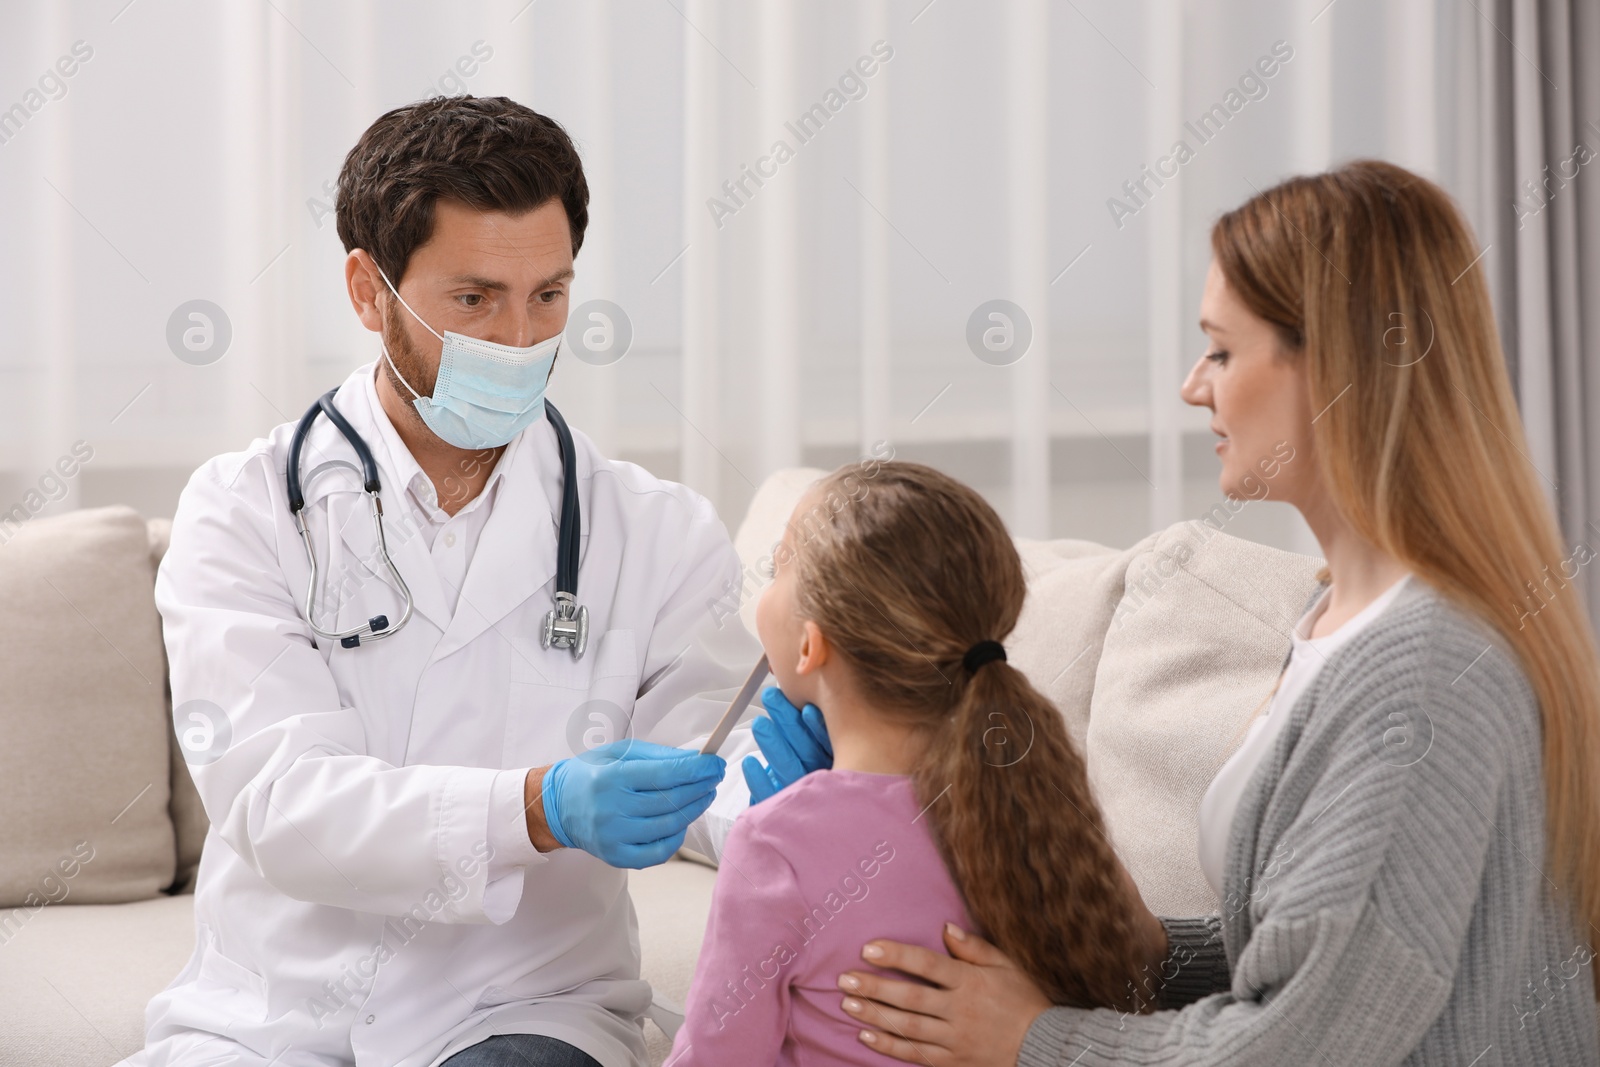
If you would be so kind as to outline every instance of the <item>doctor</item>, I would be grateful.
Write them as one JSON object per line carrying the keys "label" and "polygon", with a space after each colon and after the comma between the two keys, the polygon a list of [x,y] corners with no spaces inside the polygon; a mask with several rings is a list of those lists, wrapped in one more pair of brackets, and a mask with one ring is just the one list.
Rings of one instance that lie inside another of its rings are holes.
{"label": "doctor", "polygon": [[[380,543],[353,446],[325,414],[311,424],[300,457],[304,544],[285,489],[294,423],[199,467],[182,494],[157,582],[179,738],[211,823],[195,891],[196,949],[184,970],[147,1008],[147,1046],[130,1064],[598,1065],[625,1067],[646,1063],[640,1018],[650,1007],[625,869],[659,864],[686,842],[713,857],[750,795],[744,782],[723,782],[724,760],[696,754],[760,647],[718,604],[740,580],[740,563],[711,504],[688,489],[600,455],[582,433],[572,433],[581,528],[578,600],[589,617],[584,651],[540,641],[555,590],[564,463],[542,396],[568,313],[568,291],[587,220],[587,188],[576,149],[558,124],[504,98],[453,97],[402,107],[379,118],[344,160],[336,210],[349,297],[363,324],[381,335],[383,356],[350,374],[331,401],[370,450],[379,474],[383,537]],[[746,761],[758,799],[807,768],[778,730],[762,727],[770,767]],[[360,628],[382,615],[355,647],[317,634]],[[308,545],[316,557],[317,587],[307,619]],[[745,729],[726,748],[737,755],[758,746]],[[384,544],[414,605],[411,610],[384,561]]]}

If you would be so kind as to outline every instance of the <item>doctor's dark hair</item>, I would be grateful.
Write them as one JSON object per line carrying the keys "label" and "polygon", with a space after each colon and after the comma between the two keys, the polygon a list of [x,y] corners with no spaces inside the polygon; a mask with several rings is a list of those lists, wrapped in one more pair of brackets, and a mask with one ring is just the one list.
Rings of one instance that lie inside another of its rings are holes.
{"label": "doctor's dark hair", "polygon": [[946,864],[981,932],[1020,966],[1055,1004],[1150,1011],[1153,992],[1144,981],[1133,886],[1125,877],[1089,787],[1085,764],[1068,735],[1061,712],[1015,667],[1001,658],[964,666],[966,653],[981,641],[1003,641],[1015,628],[1027,592],[1021,561],[1000,517],[974,490],[929,467],[898,460],[881,463],[862,492],[854,465],[825,477],[813,491],[819,498],[844,501],[802,531],[792,531],[798,613],[816,624],[851,671],[861,694],[879,713],[913,725],[927,742],[912,778]]}
{"label": "doctor's dark hair", "polygon": [[337,231],[346,251],[364,248],[398,287],[412,252],[431,237],[435,203],[440,197],[456,200],[480,210],[520,214],[555,199],[563,203],[570,228],[574,256],[581,247],[588,220],[589,193],[579,154],[559,123],[505,97],[442,96],[396,108],[374,121],[346,156],[339,175],[336,202]]}

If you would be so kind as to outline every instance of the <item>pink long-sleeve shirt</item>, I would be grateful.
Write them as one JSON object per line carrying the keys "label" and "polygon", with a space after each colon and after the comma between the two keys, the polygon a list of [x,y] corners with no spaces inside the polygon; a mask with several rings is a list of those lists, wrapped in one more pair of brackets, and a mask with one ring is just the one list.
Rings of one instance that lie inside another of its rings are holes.
{"label": "pink long-sleeve shirt", "polygon": [[908,776],[831,769],[812,773],[740,816],[727,840],[716,881],[706,933],[686,1005],[686,1021],[676,1036],[666,1067],[746,1067],[857,1064],[883,1067],[887,1059],[856,1039],[861,1026],[842,1011],[837,977],[849,969],[906,979],[905,975],[872,966],[859,956],[863,944],[875,938],[893,939],[945,952],[941,931],[946,920],[975,929],[941,857]]}

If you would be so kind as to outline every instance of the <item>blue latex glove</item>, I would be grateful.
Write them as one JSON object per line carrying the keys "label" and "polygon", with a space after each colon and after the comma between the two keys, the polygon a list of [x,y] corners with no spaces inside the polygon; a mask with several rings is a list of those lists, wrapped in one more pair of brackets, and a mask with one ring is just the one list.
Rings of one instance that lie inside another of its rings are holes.
{"label": "blue latex glove", "polygon": [[687,827],[710,806],[727,767],[723,758],[636,740],[623,740],[601,745],[581,755],[556,762],[544,775],[541,791],[545,820],[553,836],[565,847],[582,849],[614,867],[638,869],[653,866],[669,859],[683,843]]}
{"label": "blue latex glove", "polygon": [[769,686],[762,691],[762,703],[769,714],[753,719],[752,732],[767,762],[764,766],[753,754],[745,757],[741,765],[749,788],[752,805],[771,796],[811,771],[832,768],[833,752],[823,716],[815,705],[807,704],[803,710],[797,709],[777,687]]}

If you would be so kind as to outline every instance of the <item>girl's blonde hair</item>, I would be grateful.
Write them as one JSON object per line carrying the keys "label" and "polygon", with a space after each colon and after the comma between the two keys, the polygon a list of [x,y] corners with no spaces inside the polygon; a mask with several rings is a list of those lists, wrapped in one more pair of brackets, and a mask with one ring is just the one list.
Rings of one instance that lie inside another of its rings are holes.
{"label": "girl's blonde hair", "polygon": [[1593,633],[1577,591],[1555,576],[1567,562],[1555,516],[1531,461],[1498,336],[1481,262],[1483,252],[1451,198],[1434,183],[1390,163],[1359,160],[1326,173],[1287,180],[1221,217],[1211,232],[1214,257],[1229,287],[1251,311],[1275,326],[1288,358],[1303,360],[1309,377],[1316,463],[1332,500],[1353,529],[1502,633],[1528,675],[1542,714],[1548,872],[1570,897],[1581,930],[1591,939],[1600,924],[1600,675]]}
{"label": "girl's blonde hair", "polygon": [[1022,609],[1026,586],[1020,559],[998,515],[975,491],[926,466],[891,460],[864,476],[850,466],[823,479],[816,492],[837,506],[816,508],[791,535],[795,550],[798,612],[815,623],[851,668],[863,697],[883,712],[915,724],[928,743],[912,778],[947,865],[981,931],[1028,973],[1055,1004],[1149,1009],[1148,982],[1142,980],[1133,904],[1088,785],[1084,762],[1072,745],[1059,712],[1020,672],[1001,659],[968,669],[963,660],[975,644],[1007,638]]}

